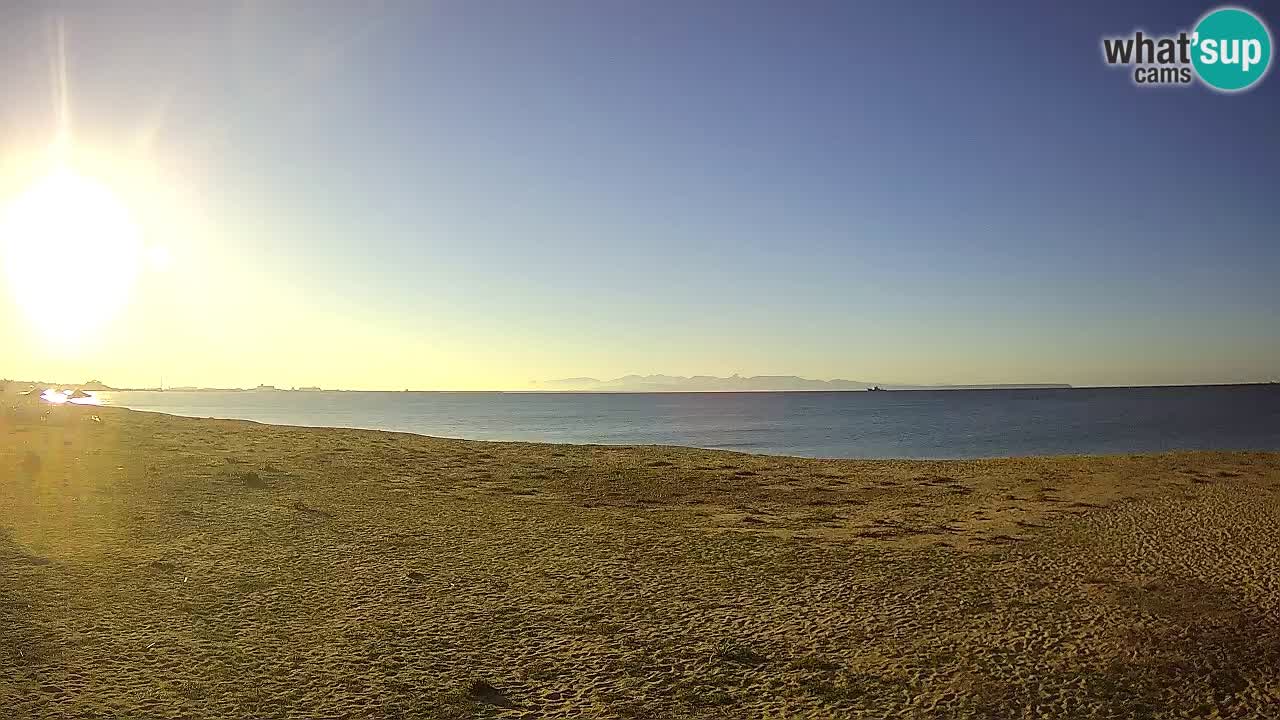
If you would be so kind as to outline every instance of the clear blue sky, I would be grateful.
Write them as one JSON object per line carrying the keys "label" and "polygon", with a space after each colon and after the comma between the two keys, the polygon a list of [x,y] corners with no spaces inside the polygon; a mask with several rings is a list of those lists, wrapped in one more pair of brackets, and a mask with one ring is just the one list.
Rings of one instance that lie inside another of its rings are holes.
{"label": "clear blue sky", "polygon": [[[63,4],[75,141],[104,157],[121,156],[181,196],[186,220],[145,224],[174,257],[166,278],[144,277],[110,337],[78,349],[45,347],[15,310],[0,315],[0,327],[20,338],[0,375],[85,373],[123,384],[282,384],[383,388],[526,387],[531,379],[628,374],[790,374],[913,383],[1048,382],[1107,384],[1245,381],[1280,378],[1280,77],[1274,72],[1251,92],[1227,97],[1198,88],[1141,89],[1101,60],[1101,36],[1189,29],[1212,3],[1177,3],[529,2],[465,1],[368,3],[98,3]],[[33,144],[55,125],[49,100],[48,7],[0,10],[0,149]],[[1275,4],[1244,3],[1278,23]]]}

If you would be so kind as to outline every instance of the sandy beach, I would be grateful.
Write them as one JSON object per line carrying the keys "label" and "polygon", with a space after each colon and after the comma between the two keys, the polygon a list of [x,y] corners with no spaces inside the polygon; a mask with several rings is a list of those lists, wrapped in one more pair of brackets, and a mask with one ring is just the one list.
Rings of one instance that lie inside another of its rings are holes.
{"label": "sandy beach", "polygon": [[1280,454],[1211,453],[954,461],[825,461],[673,448],[482,443],[367,431],[280,427],[86,407],[57,407],[47,417],[0,415],[0,703],[13,718],[1022,718],[1273,717],[1280,704]]}

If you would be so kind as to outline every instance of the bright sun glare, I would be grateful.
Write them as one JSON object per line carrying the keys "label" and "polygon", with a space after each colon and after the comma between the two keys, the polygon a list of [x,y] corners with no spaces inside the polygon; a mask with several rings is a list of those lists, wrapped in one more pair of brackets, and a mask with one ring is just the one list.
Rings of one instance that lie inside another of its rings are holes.
{"label": "bright sun glare", "polygon": [[58,168],[26,189],[0,212],[0,246],[12,294],[31,322],[51,339],[72,342],[103,327],[125,304],[138,273],[143,251],[141,236],[126,207],[103,184],[65,168]]}

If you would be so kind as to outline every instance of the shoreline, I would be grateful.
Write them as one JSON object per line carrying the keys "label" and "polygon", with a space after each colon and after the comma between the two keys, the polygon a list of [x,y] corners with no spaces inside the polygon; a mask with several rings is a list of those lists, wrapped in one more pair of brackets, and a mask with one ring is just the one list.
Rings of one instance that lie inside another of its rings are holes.
{"label": "shoreline", "polygon": [[1149,458],[1190,454],[1259,454],[1280,456],[1280,450],[1252,448],[1227,448],[1221,449],[1181,448],[1152,452],[1077,453],[943,457],[824,457],[738,450],[730,448],[672,444],[604,443],[591,443],[509,440],[497,440],[428,434],[411,431],[372,427],[291,424],[239,418],[189,415],[108,405],[78,405],[79,408],[158,415],[173,418],[244,423],[271,428],[285,428],[309,430],[338,430],[388,434],[440,440],[501,445],[522,445],[579,448],[601,448],[647,450],[681,450],[725,453],[759,458],[812,461],[894,462],[921,462],[925,463],[1015,460],[1033,460]]}
{"label": "shoreline", "polygon": [[191,418],[117,408],[61,407],[46,422],[0,414],[0,689],[19,718],[118,715],[282,718],[287,716],[509,718],[1018,716],[1030,702],[1041,717],[1209,715],[1261,716],[1280,699],[1280,452],[1214,452],[948,460],[827,460],[660,446],[595,446],[455,440],[406,433]]}

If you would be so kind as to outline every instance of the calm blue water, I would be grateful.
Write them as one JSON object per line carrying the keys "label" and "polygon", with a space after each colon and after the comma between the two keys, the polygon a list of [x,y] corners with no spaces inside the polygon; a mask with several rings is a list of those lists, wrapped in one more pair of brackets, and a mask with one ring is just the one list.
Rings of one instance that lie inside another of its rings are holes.
{"label": "calm blue water", "polygon": [[1280,385],[1262,386],[1042,390],[633,394],[577,394],[441,392],[249,392],[234,393],[128,392],[101,393],[104,404],[189,416],[245,419],[276,424],[368,428],[472,439],[578,443],[683,445],[761,453],[825,457],[887,457],[946,458],[1049,454],[1154,452],[1175,449],[1280,449]]}

